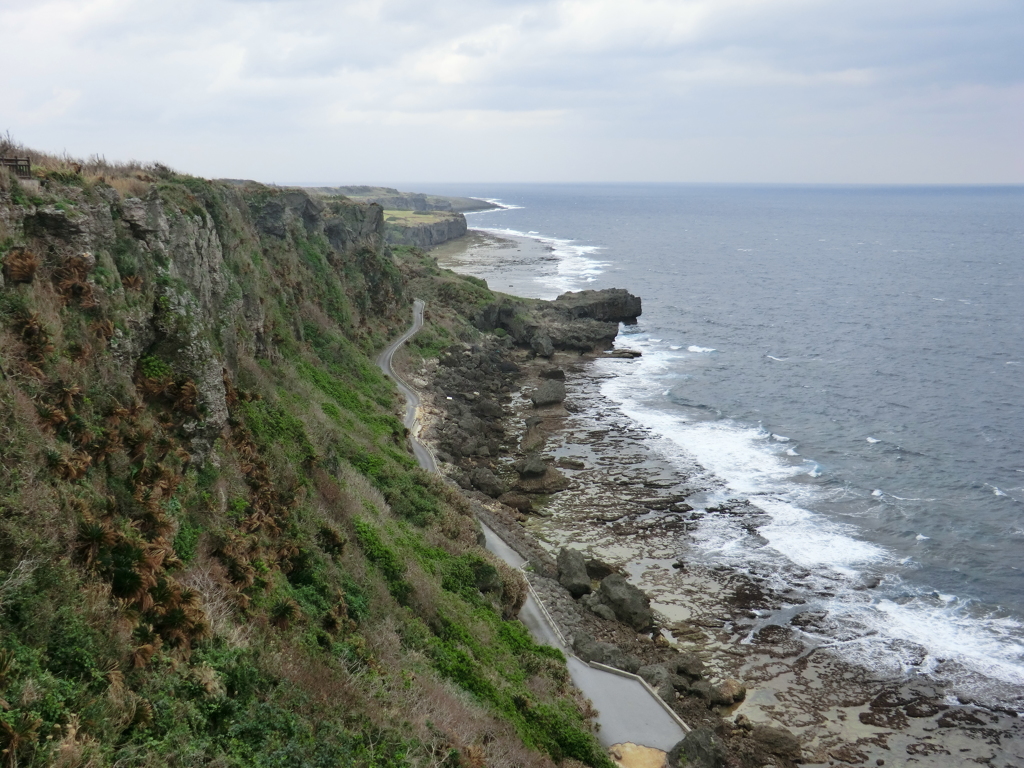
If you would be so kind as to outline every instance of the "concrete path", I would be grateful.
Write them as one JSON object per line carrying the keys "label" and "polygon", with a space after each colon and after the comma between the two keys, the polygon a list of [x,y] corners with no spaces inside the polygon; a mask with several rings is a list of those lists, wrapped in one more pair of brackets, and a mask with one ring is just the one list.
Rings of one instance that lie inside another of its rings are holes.
{"label": "concrete path", "polygon": [[392,379],[406,400],[406,411],[403,423],[410,432],[410,437],[414,455],[422,469],[434,474],[439,474],[436,462],[432,454],[415,436],[417,424],[417,412],[420,402],[418,395],[396,374],[393,368],[393,356],[398,349],[422,328],[423,322],[424,302],[416,298],[413,307],[413,324],[408,330],[381,352],[377,359],[377,364],[388,377]]}
{"label": "concrete path", "polygon": [[[578,688],[590,699],[598,713],[599,741],[605,747],[626,743],[630,743],[667,751],[685,736],[688,729],[647,684],[634,675],[600,665],[591,665],[574,656],[531,588],[519,616],[537,642],[558,648],[566,654],[570,676]],[[406,400],[405,426],[409,431],[414,454],[423,470],[438,474],[436,461],[430,451],[416,438],[418,395],[395,373],[392,363],[394,352],[422,327],[424,303],[418,299],[413,302],[413,325],[378,356],[377,364],[387,376],[393,379]],[[484,524],[483,528],[487,549],[514,567],[522,568],[527,562],[492,530]]]}

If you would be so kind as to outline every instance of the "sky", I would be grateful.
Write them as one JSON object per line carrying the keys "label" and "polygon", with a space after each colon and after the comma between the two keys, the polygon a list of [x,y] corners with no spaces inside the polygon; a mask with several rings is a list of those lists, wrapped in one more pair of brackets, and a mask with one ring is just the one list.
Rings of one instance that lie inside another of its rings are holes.
{"label": "sky", "polygon": [[0,0],[0,131],[35,149],[120,160],[160,161],[183,172],[209,177],[250,178],[269,183],[400,184],[466,182],[1024,183],[1024,0],[361,0]]}

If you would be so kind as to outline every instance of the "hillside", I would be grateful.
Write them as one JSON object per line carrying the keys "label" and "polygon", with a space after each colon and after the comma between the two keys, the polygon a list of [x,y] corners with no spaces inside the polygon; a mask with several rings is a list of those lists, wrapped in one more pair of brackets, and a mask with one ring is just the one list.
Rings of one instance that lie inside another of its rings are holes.
{"label": "hillside", "polygon": [[394,388],[372,364],[373,355],[410,322],[410,269],[446,322],[426,338],[473,342],[482,335],[465,317],[494,298],[484,285],[440,270],[424,277],[416,253],[393,253],[384,242],[382,208],[296,190],[212,182],[157,167],[78,162],[35,154],[32,180],[0,174],[0,758],[5,766],[207,765],[231,766],[426,765],[608,765],[558,651],[536,645],[515,617],[526,589],[520,575],[481,549],[479,527],[467,498],[415,467]]}

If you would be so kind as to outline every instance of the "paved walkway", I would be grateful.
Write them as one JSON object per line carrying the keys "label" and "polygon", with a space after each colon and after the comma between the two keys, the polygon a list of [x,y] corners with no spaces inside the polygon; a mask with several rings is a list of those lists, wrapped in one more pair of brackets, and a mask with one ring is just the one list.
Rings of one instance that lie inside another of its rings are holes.
{"label": "paved walkway", "polygon": [[[654,692],[636,676],[608,668],[597,668],[574,656],[544,608],[531,589],[518,617],[528,628],[536,641],[558,648],[566,654],[569,671],[574,683],[591,701],[598,712],[599,740],[605,748],[626,742],[667,751],[685,736],[687,730],[683,723]],[[392,363],[394,353],[422,327],[424,303],[415,299],[412,326],[378,356],[377,364],[394,382],[407,401],[404,425],[409,429],[413,452],[422,469],[438,474],[437,464],[432,454],[415,436],[419,397],[394,371]],[[483,525],[487,549],[514,567],[521,569],[527,562],[492,530]]]}

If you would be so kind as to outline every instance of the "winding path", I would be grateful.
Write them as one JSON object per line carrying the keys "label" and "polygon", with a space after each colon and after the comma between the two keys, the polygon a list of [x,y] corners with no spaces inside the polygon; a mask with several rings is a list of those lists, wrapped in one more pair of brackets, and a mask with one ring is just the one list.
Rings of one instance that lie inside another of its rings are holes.
{"label": "winding path", "polygon": [[[537,641],[560,649],[566,654],[568,669],[574,683],[592,702],[598,713],[599,741],[606,747],[626,743],[667,751],[685,736],[689,729],[643,680],[636,676],[612,668],[585,662],[573,655],[531,587],[519,616]],[[377,364],[385,374],[394,381],[406,400],[405,426],[409,431],[413,452],[420,466],[428,472],[440,474],[432,452],[416,438],[419,397],[393,370],[393,357],[396,351],[423,326],[424,302],[418,299],[414,301],[412,326],[379,354]],[[521,569],[527,562],[491,529],[482,523],[487,549],[514,567]]]}

